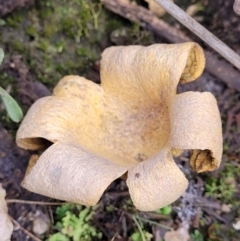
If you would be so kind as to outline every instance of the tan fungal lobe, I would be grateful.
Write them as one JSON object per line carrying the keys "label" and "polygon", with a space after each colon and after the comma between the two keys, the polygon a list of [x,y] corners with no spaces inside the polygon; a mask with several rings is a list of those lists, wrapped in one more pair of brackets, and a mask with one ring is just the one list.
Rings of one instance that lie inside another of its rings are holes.
{"label": "tan fungal lobe", "polygon": [[78,103],[72,98],[67,99],[51,96],[47,96],[49,97],[44,97],[38,100],[32,105],[27,114],[24,118],[17,132],[16,139],[17,145],[25,149],[35,150],[46,149],[50,142],[55,143],[56,141],[64,139],[73,140],[74,136],[74,130],[69,125],[71,120],[76,114],[76,109],[74,108]]}
{"label": "tan fungal lobe", "polygon": [[170,130],[169,110],[176,92],[177,84],[181,81],[190,81],[199,76],[204,68],[204,58],[202,50],[196,43],[188,43],[168,45],[157,44],[146,47],[140,46],[130,46],[110,47],[103,52],[101,63],[101,86],[79,76],[65,76],[54,89],[53,96],[41,98],[30,108],[17,133],[17,142],[19,146],[28,149],[36,150],[44,147],[43,138],[53,143],[64,140],[72,142],[97,155],[122,165],[132,165],[146,160],[157,153],[168,142]]}
{"label": "tan fungal lobe", "polygon": [[95,205],[110,183],[128,171],[127,184],[134,203],[139,210],[152,211],[169,204],[174,201],[186,190],[188,183],[184,175],[174,161],[171,153],[178,154],[185,149],[193,150],[191,164],[196,171],[200,172],[217,168],[221,160],[222,150],[221,121],[215,98],[209,93],[188,92],[176,96],[177,83],[192,81],[201,75],[204,67],[205,59],[202,50],[198,44],[189,42],[178,44],[155,44],[147,47],[139,46],[120,46],[107,48],[102,54],[101,65],[101,86],[80,76],[65,76],[54,89],[53,95],[39,99],[29,110],[21,124],[16,137],[17,144],[23,148],[33,150],[44,150],[40,156],[32,156],[22,185],[31,191],[54,198],[87,205]]}
{"label": "tan fungal lobe", "polygon": [[211,93],[203,92],[205,93],[193,92],[188,92],[177,95],[173,104],[171,115],[172,115],[171,122],[171,131],[170,144],[173,148],[181,150],[186,149],[193,150],[190,164],[197,172],[212,171],[218,168],[220,164],[222,156],[222,144],[223,140],[222,135],[222,127],[220,115],[215,97]]}
{"label": "tan fungal lobe", "polygon": [[145,211],[153,211],[162,207],[168,205],[173,202],[182,195],[188,186],[188,182],[184,175],[174,161],[171,154],[169,150],[163,149],[161,152],[146,161],[142,162],[129,170],[128,175],[127,183],[131,197],[135,206],[140,210]]}
{"label": "tan fungal lobe", "polygon": [[154,104],[161,107],[162,110],[166,103],[167,107],[175,95],[177,86],[179,82],[187,82],[195,80],[196,78],[200,76],[204,68],[205,60],[203,52],[200,46],[196,43],[188,42],[190,43],[176,44],[155,44],[147,47],[139,46],[121,46],[108,48],[102,53],[101,68],[102,89],[104,89],[105,93],[118,100],[123,104],[136,109],[141,108],[149,108],[154,106]]}
{"label": "tan fungal lobe", "polygon": [[127,170],[127,166],[119,166],[109,161],[85,151],[85,150],[68,143],[65,144],[58,142],[49,147],[38,159],[38,155],[32,156],[30,164],[22,184],[23,187],[33,192],[57,199],[64,200],[75,203],[80,203],[84,205],[95,205],[99,200],[105,190],[112,181],[124,174]]}
{"label": "tan fungal lobe", "polygon": [[27,175],[31,172],[33,167],[34,167],[38,160],[40,156],[36,154],[32,155],[31,155],[28,165],[26,172],[25,176],[26,175]]}
{"label": "tan fungal lobe", "polygon": [[199,173],[207,171],[213,171],[217,169],[218,167],[218,161],[212,157],[214,156],[210,150],[193,150],[193,152],[190,159],[190,163],[192,167],[195,171]]}
{"label": "tan fungal lobe", "polygon": [[184,151],[185,150],[181,150],[173,148],[172,149],[171,151],[173,156],[176,157],[180,156]]}
{"label": "tan fungal lobe", "polygon": [[185,68],[181,76],[180,81],[180,82],[184,83],[195,80],[197,78],[201,75],[202,72],[205,65],[205,59],[203,53],[198,45],[194,46],[193,46],[188,56],[188,57]]}
{"label": "tan fungal lobe", "polygon": [[7,204],[5,199],[6,195],[6,191],[2,188],[1,182],[0,185],[0,237],[1,241],[10,241],[11,239],[12,234],[13,230],[13,225],[9,216],[8,215],[8,211]]}

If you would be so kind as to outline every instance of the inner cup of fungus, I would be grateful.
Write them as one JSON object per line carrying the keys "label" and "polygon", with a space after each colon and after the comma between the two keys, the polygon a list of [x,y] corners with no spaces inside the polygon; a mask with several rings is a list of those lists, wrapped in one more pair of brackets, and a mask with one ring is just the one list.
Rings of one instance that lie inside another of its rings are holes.
{"label": "inner cup of fungus", "polygon": [[[198,172],[212,171],[218,168],[221,160],[222,150],[222,135],[220,115],[215,98],[211,93],[187,92],[180,94],[175,94],[179,82],[185,83],[194,80],[201,75],[205,65],[205,61],[202,49],[198,44],[190,42],[178,44],[157,44],[146,47],[140,46],[124,46],[107,48],[102,55],[100,72],[101,76],[101,85],[96,84],[91,81],[79,76],[66,76],[58,83],[53,92],[52,96],[41,98],[34,103],[23,120],[17,134],[16,140],[18,145],[23,148],[33,150],[44,150],[41,156],[33,156],[22,184],[28,190],[54,198],[87,205],[95,205],[111,182],[128,172],[127,183],[133,203],[139,210],[146,211],[156,210],[173,202],[183,194],[187,187],[188,181],[173,159],[172,153],[187,149],[192,150],[193,154],[190,161],[191,166]],[[46,146],[45,139],[51,144]]]}

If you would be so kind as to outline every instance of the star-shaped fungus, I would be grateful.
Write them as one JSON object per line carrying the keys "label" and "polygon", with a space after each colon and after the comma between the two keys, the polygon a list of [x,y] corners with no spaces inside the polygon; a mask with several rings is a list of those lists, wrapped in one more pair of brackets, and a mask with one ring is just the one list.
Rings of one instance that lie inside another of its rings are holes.
{"label": "star-shaped fungus", "polygon": [[[183,173],[175,163],[172,156],[173,151],[179,151],[185,149],[191,149],[193,153],[190,162],[192,167],[198,172],[215,170],[220,164],[222,152],[222,136],[220,116],[216,101],[211,93],[187,92],[180,94],[176,94],[176,89],[179,82],[186,82],[193,81],[202,73],[205,61],[202,49],[195,43],[190,42],[179,44],[156,44],[148,47],[138,46],[124,46],[107,48],[102,54],[101,67],[101,85],[96,84],[91,81],[79,76],[67,76],[62,79],[55,88],[52,96],[42,98],[36,101],[29,110],[22,123],[17,133],[16,141],[20,147],[31,150],[45,149],[43,153],[30,164],[22,184],[28,190],[51,197],[85,205],[95,205],[109,184],[128,171],[127,183],[132,200],[135,205],[139,210],[146,211],[154,210],[169,204],[174,201],[186,190],[188,183]],[[46,139],[51,144],[46,148]]]}

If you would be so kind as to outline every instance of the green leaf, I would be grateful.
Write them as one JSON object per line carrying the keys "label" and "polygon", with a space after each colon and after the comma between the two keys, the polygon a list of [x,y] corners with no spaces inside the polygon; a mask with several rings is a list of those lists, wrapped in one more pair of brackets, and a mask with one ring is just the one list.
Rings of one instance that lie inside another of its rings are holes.
{"label": "green leaf", "polygon": [[6,21],[2,19],[0,19],[0,26],[4,26],[6,23]]}
{"label": "green leaf", "polygon": [[[1,87],[0,88],[0,95],[6,108],[8,115],[12,121],[17,122],[21,121],[21,120],[23,117],[23,113],[21,109],[15,100]],[[1,56],[1,52],[0,54]]]}
{"label": "green leaf", "polygon": [[130,238],[131,240],[132,241],[142,241],[142,238],[140,232],[136,232],[132,234]]}
{"label": "green leaf", "polygon": [[70,239],[64,235],[60,233],[56,233],[56,234],[51,235],[49,239],[47,240],[50,241],[69,241]]}
{"label": "green leaf", "polygon": [[156,211],[157,213],[165,215],[169,215],[172,211],[172,210],[171,206],[166,206]]}
{"label": "green leaf", "polygon": [[4,56],[4,52],[2,48],[0,48],[0,64],[1,66]]}

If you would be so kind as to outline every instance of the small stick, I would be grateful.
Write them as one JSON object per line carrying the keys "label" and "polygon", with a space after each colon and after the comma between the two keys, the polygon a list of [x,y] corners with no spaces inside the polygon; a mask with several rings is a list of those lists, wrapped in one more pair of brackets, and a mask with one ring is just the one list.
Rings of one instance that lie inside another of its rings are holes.
{"label": "small stick", "polygon": [[131,214],[128,212],[118,208],[113,208],[116,210],[121,212],[125,214],[129,217],[131,217],[129,218],[135,217],[135,218],[147,223],[158,226],[165,229],[169,230],[173,229],[170,227],[157,222],[138,216],[140,215],[135,215]]}
{"label": "small stick", "polygon": [[9,203],[15,203],[28,204],[33,205],[31,204],[39,205],[43,205],[54,206],[66,204],[71,204],[73,203],[65,202],[59,202],[53,203],[55,202],[50,202],[34,201],[25,200],[11,199],[6,199],[6,202]]}
{"label": "small stick", "polygon": [[169,13],[180,22],[195,34],[209,45],[216,51],[231,63],[237,68],[240,69],[240,56],[214,35],[205,28],[195,20],[191,17],[174,3],[168,0],[154,0]]}
{"label": "small stick", "polygon": [[11,217],[10,217],[14,225],[15,225],[21,229],[26,235],[30,237],[34,240],[37,241],[42,241],[39,239],[34,235],[20,225],[16,220]]}
{"label": "small stick", "polygon": [[141,235],[142,240],[145,241],[146,241],[145,236],[142,229],[135,216],[133,215],[132,214],[132,219],[135,223]]}
{"label": "small stick", "polygon": [[206,212],[209,216],[213,216],[214,217],[218,220],[226,224],[227,224],[227,220],[225,219],[215,212],[210,210],[206,208],[202,208],[203,211]]}
{"label": "small stick", "polygon": [[172,228],[168,226],[164,225],[154,221],[150,220],[147,219],[139,216],[136,216],[136,218],[142,221],[150,224],[155,225],[168,230],[171,230]]}

